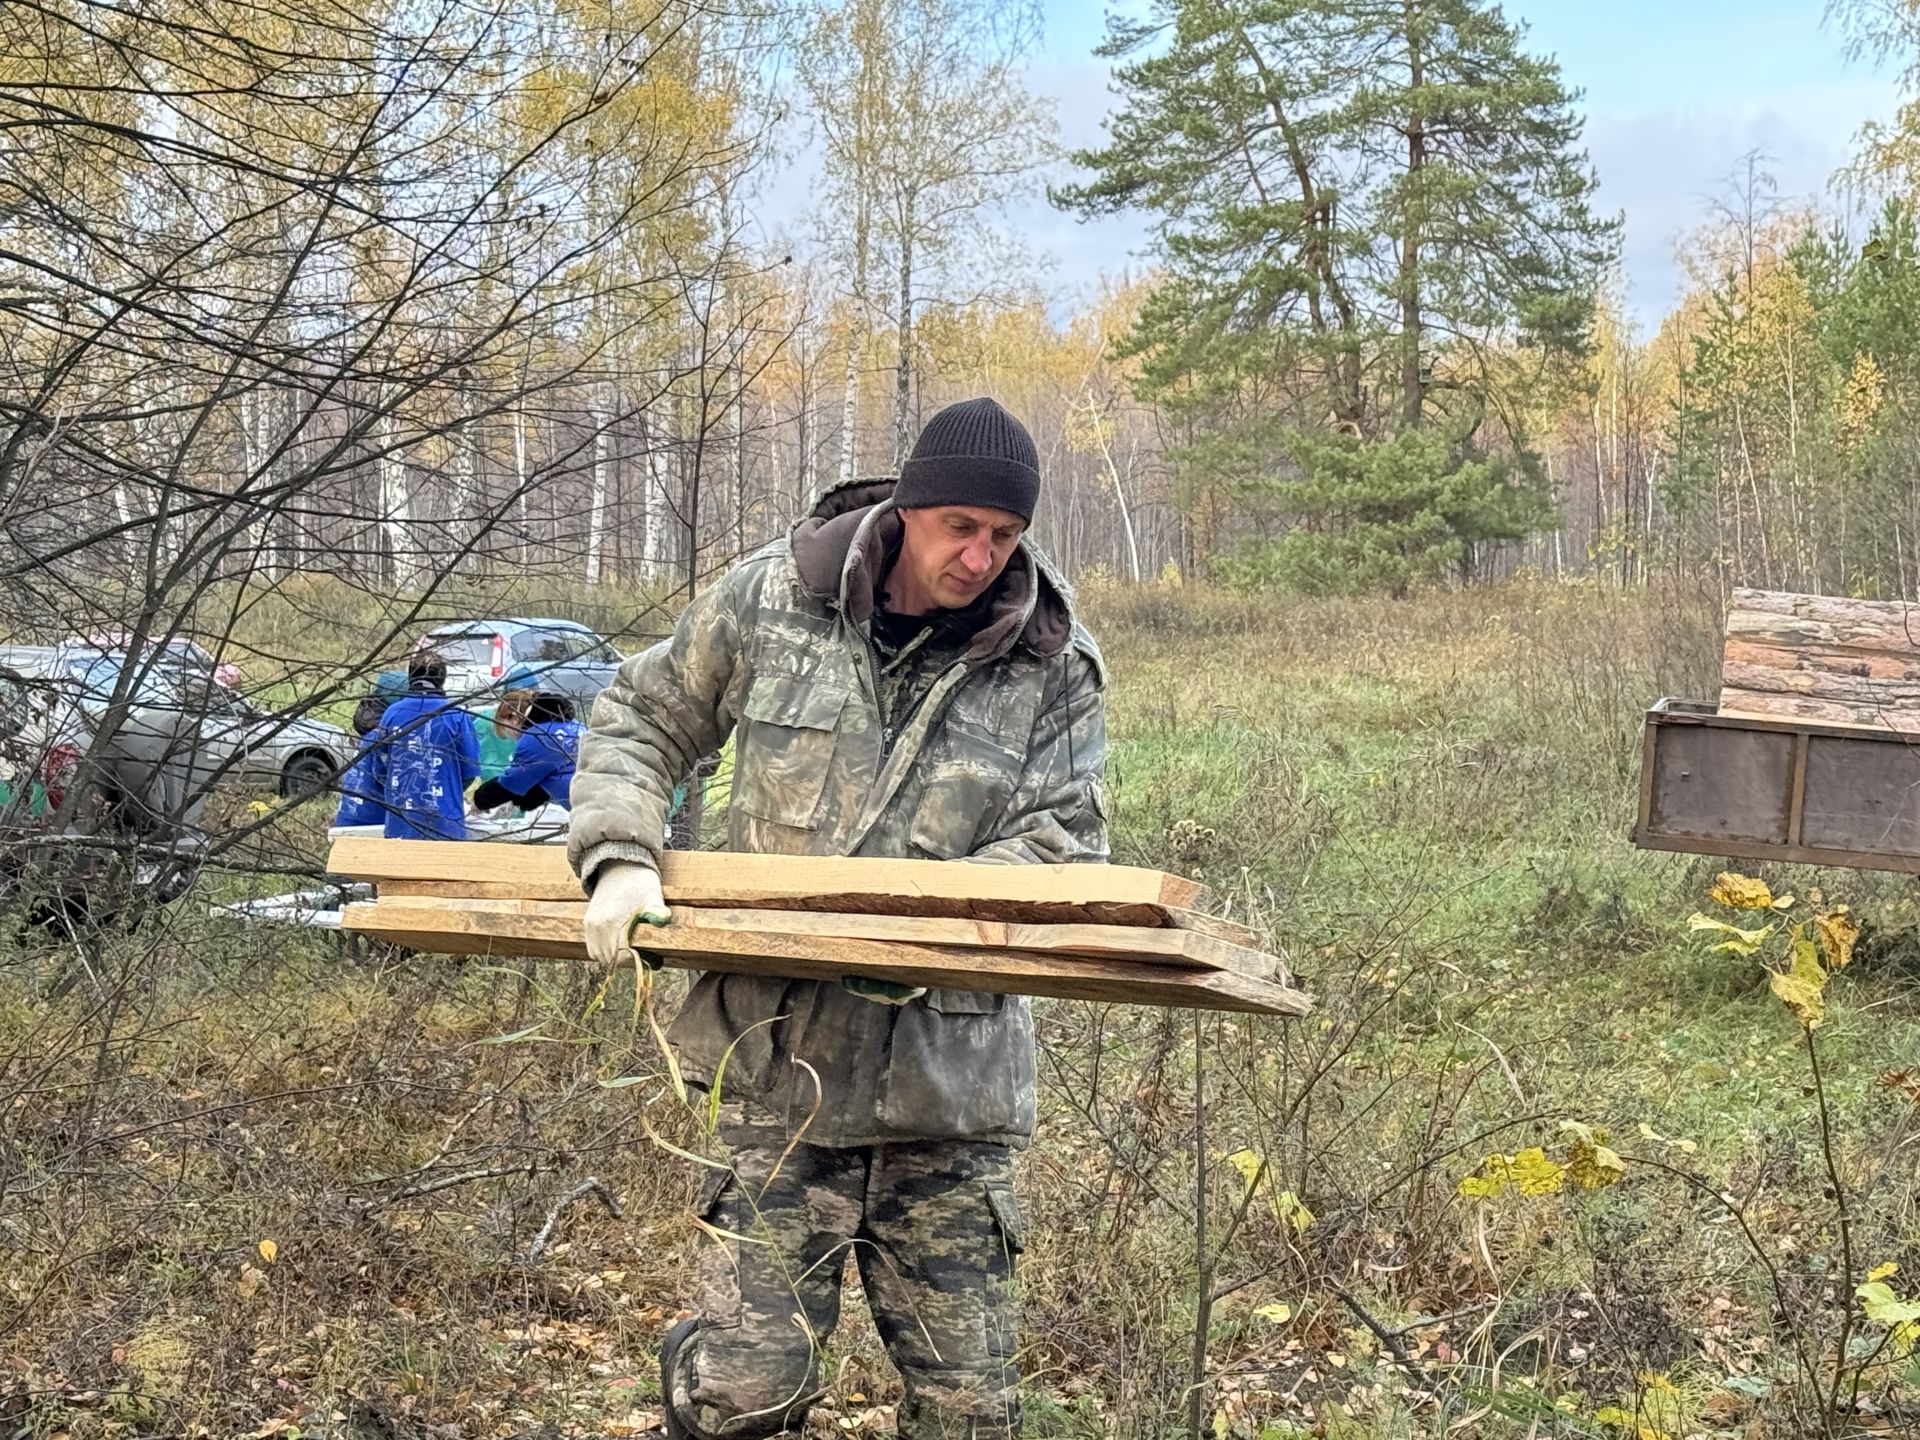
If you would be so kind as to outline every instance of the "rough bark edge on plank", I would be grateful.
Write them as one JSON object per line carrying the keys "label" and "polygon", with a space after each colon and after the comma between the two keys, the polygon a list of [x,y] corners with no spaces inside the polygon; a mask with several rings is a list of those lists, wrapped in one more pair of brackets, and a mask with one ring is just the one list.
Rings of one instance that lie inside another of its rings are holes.
{"label": "rough bark edge on plank", "polygon": [[[833,953],[822,956],[819,944],[798,944],[789,937],[751,933],[687,930],[660,952],[669,964],[682,968],[829,980],[852,973],[941,988],[1297,1016],[1311,1011],[1307,995],[1280,983],[1223,972],[1198,972],[1166,966],[1080,957],[1021,955],[856,941],[833,942]],[[585,946],[567,922],[525,915],[480,916],[415,907],[382,913],[379,901],[345,907],[342,928],[425,951],[460,955],[531,956],[584,961]]]}
{"label": "rough bark edge on plank", "polygon": [[[921,902],[913,913],[933,918],[1000,920],[1021,923],[1070,923],[1188,930],[1231,944],[1258,950],[1265,949],[1266,936],[1247,925],[1182,907],[1090,905],[1067,902],[1017,904],[996,901],[985,907],[992,913],[980,914],[981,906],[935,899]],[[512,882],[407,880],[403,879],[376,879],[377,890],[384,897],[430,897],[452,899],[544,900],[584,902],[586,897],[577,882],[569,886],[530,886]],[[845,901],[860,901],[860,896],[768,894],[757,903],[741,902],[727,906],[708,907],[698,902],[668,897],[675,908],[738,908],[798,910],[846,913],[889,913],[857,910]]]}
{"label": "rough bark edge on plank", "polygon": [[[1169,907],[1102,902],[970,901],[948,897],[925,897],[881,909],[870,893],[798,895],[782,891],[755,891],[738,887],[728,895],[691,898],[666,887],[665,897],[672,908],[773,909],[837,913],[904,914],[941,918],[1017,921],[1027,923],[1081,923],[1160,929],[1174,923],[1175,915]],[[375,881],[382,895],[435,896],[445,898],[526,899],[585,901],[585,894],[578,886],[532,885],[513,882],[443,881],[391,879]]]}
{"label": "rough bark edge on plank", "polygon": [[[731,909],[679,906],[665,935],[681,929],[725,930],[1056,955],[1081,955],[1241,974],[1260,979],[1285,978],[1280,957],[1196,931],[1166,927],[1106,926],[756,909]],[[382,907],[396,913],[412,910],[456,910],[475,915],[526,914],[582,925],[585,902],[513,898],[416,896],[381,896]]]}
{"label": "rough bark edge on plank", "polygon": [[1920,689],[1912,673],[1920,663],[1920,605],[1742,588],[1735,591],[1727,617],[1722,652],[1719,710],[1732,715],[1805,719],[1911,733],[1920,728]]}
{"label": "rough bark edge on plank", "polygon": [[1751,691],[1722,689],[1717,712],[1728,717],[1780,721],[1804,721],[1826,726],[1905,735],[1920,733],[1920,711],[1902,711],[1796,696],[1759,694]]}

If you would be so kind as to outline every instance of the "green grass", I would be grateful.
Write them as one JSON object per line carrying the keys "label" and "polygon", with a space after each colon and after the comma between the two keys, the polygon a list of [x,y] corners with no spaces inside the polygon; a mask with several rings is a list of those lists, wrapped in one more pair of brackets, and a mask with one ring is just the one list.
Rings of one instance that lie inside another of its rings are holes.
{"label": "green grass", "polygon": [[[1268,928],[1318,1005],[1299,1025],[1209,1016],[1198,1027],[1208,1120],[1195,1135],[1193,1019],[1163,1012],[1043,1003],[1042,1129],[1020,1172],[1034,1234],[1024,1267],[1031,1434],[1157,1436],[1182,1433],[1197,1294],[1194,1147],[1203,1150],[1213,1245],[1244,1198],[1236,1151],[1264,1155],[1273,1175],[1214,1262],[1204,1425],[1229,1436],[1622,1435],[1595,1413],[1621,1406],[1662,1434],[1819,1434],[1795,1403],[1780,1301],[1824,1344],[1838,1315],[1837,1238],[1800,1031],[1767,988],[1759,960],[1715,952],[1686,929],[1719,864],[1630,846],[1640,713],[1659,694],[1712,695],[1717,608],[1713,598],[1524,585],[1396,602],[1271,601],[1166,587],[1094,589],[1084,609],[1109,658],[1115,858],[1203,874],[1229,911]],[[84,1396],[130,1387],[148,1429],[239,1433],[288,1415],[314,1434],[365,1407],[405,1432],[600,1434],[648,1418],[652,1340],[691,1295],[688,1168],[647,1141],[639,1113],[676,1145],[700,1145],[698,1120],[677,1111],[630,987],[549,963],[344,962],[324,941],[220,925],[181,911],[95,962],[107,981],[50,1006],[38,997],[70,956],[53,944],[21,945],[0,960],[0,1225],[30,1240],[6,1283],[20,1313],[7,1343],[26,1367],[0,1413],[73,1434],[109,1434],[115,1412]],[[1820,1048],[1861,1268],[1888,1259],[1920,1274],[1911,1155],[1916,1109],[1873,1077],[1920,1061],[1920,926],[1906,882],[1860,873],[1767,872],[1775,889],[1848,900],[1868,924],[1855,966],[1834,981]],[[1562,1145],[1562,1119],[1606,1127],[1629,1161],[1624,1183],[1597,1193],[1471,1203],[1456,1188],[1487,1152]],[[839,1338],[822,1433],[856,1433],[896,1392],[858,1307]],[[205,1338],[185,1372],[134,1385],[128,1343],[189,1320]],[[591,1173],[622,1195],[624,1219],[578,1204],[538,1266],[523,1257],[555,1198]],[[1717,1205],[1654,1163],[1696,1170],[1741,1201],[1787,1293],[1781,1298]],[[1421,1400],[1355,1310],[1405,1332],[1434,1395]],[[319,592],[302,602],[340,635],[369,633],[369,606]],[[1914,1401],[1911,1380],[1886,1370],[1871,1391],[1886,1415]],[[261,610],[277,647],[304,643],[294,610]],[[303,815],[290,848],[316,854],[318,827]],[[419,1171],[461,1183],[401,1197]],[[1315,1215],[1300,1231],[1280,1191]]]}

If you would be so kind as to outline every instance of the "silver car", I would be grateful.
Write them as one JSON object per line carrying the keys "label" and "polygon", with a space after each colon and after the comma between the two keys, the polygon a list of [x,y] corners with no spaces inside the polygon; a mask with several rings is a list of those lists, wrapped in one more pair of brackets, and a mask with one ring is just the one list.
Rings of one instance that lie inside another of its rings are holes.
{"label": "silver car", "polygon": [[456,699],[497,698],[508,676],[521,667],[534,673],[541,690],[573,699],[584,715],[586,705],[612,681],[624,657],[605,639],[584,624],[555,618],[470,619],[441,625],[420,639],[417,649],[436,652],[448,663],[447,694]]}
{"label": "silver car", "polygon": [[187,802],[193,788],[182,776],[193,769],[191,759],[156,766],[134,716],[115,742],[96,746],[96,719],[83,702],[79,684],[45,656],[15,649],[9,654],[14,666],[0,671],[0,897],[8,908],[21,901],[39,919],[110,921],[124,912],[135,889],[162,903],[181,893],[198,869],[207,842],[197,823],[202,801]]}
{"label": "silver car", "polygon": [[[330,723],[263,712],[238,693],[214,682],[204,669],[163,656],[143,665],[125,697],[127,710],[115,742],[114,762],[135,768],[134,782],[142,792],[156,786],[153,797],[171,815],[196,814],[212,782],[227,778],[268,788],[287,798],[309,794],[326,787],[353,759],[355,746],[345,730]],[[85,749],[120,685],[127,660],[125,651],[67,646],[0,646],[0,670],[51,686],[65,701],[67,743]]]}

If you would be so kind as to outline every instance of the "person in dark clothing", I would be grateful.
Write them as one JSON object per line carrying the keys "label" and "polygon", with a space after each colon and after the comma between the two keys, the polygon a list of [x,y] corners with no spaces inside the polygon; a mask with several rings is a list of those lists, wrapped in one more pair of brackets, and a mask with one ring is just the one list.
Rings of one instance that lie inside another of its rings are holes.
{"label": "person in dark clothing", "polygon": [[526,811],[548,803],[568,807],[582,729],[571,701],[563,696],[541,693],[533,699],[507,771],[495,779],[484,782],[474,793],[473,802],[476,810],[489,810],[511,803]]}
{"label": "person in dark clothing", "polygon": [[[590,955],[603,965],[647,963],[648,927],[672,923],[660,876],[666,822],[684,779],[730,739],[734,754],[724,848],[744,854],[887,857],[1001,865],[1106,862],[1104,664],[1059,578],[1024,533],[1040,496],[1039,456],[1029,431],[994,401],[984,396],[946,408],[929,420],[899,476],[831,491],[792,532],[712,583],[680,613],[672,639],[630,659],[596,702],[569,813],[569,856],[590,897],[583,925]],[[1012,1181],[1014,1151],[1031,1139],[1037,1116],[1034,1021],[1026,999],[957,989],[703,972],[685,995],[669,1036],[687,1086],[703,1089],[731,1164],[709,1170],[694,1212],[713,1245],[702,1254],[697,1316],[677,1322],[661,1341],[661,1405],[668,1440],[753,1440],[800,1427],[823,1390],[822,1350],[839,1317],[846,1259],[856,1257],[874,1321],[905,1383],[894,1425],[900,1440],[1008,1440],[1019,1435],[1016,1264],[1026,1233]]]}
{"label": "person in dark clothing", "polygon": [[341,802],[333,824],[342,827],[385,823],[386,754],[378,729],[390,704],[407,695],[407,678],[402,671],[388,670],[377,676],[373,690],[358,703],[351,724],[358,739],[357,756],[340,778]]}
{"label": "person in dark clothing", "polygon": [[467,839],[465,790],[478,779],[480,764],[479,744],[473,718],[445,695],[446,664],[437,654],[416,653],[408,665],[409,694],[388,707],[378,731],[386,757],[384,832],[387,838],[455,840]]}
{"label": "person in dark clothing", "polygon": [[379,726],[388,706],[408,693],[408,682],[405,672],[398,670],[385,670],[376,677],[372,690],[358,702],[351,721],[351,728],[356,736],[364,738]]}

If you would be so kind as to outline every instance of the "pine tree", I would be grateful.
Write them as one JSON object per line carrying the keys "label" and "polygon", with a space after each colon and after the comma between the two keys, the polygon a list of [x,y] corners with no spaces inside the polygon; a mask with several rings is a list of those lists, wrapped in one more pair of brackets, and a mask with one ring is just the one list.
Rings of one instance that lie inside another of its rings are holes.
{"label": "pine tree", "polygon": [[[1259,501],[1283,527],[1308,517],[1285,512],[1315,465],[1350,459],[1349,448],[1324,444],[1330,432],[1371,444],[1432,424],[1444,438],[1359,469],[1383,479],[1415,462],[1452,467],[1427,476],[1433,493],[1533,483],[1530,464],[1479,464],[1476,450],[1495,440],[1485,422],[1499,356],[1521,346],[1575,353],[1584,345],[1596,289],[1616,246],[1618,225],[1591,210],[1594,178],[1578,145],[1580,122],[1554,62],[1525,53],[1517,29],[1484,0],[1161,0],[1146,22],[1113,21],[1102,54],[1116,60],[1121,109],[1110,121],[1110,144],[1074,156],[1091,178],[1055,192],[1056,204],[1090,215],[1137,207],[1156,213],[1155,242],[1166,276],[1125,346],[1141,359],[1141,386],[1185,427],[1187,490]],[[1447,510],[1461,548],[1508,533],[1516,515],[1548,512],[1490,494]],[[1452,549],[1408,540],[1436,574]],[[1340,521],[1320,514],[1306,533],[1339,537]]]}

